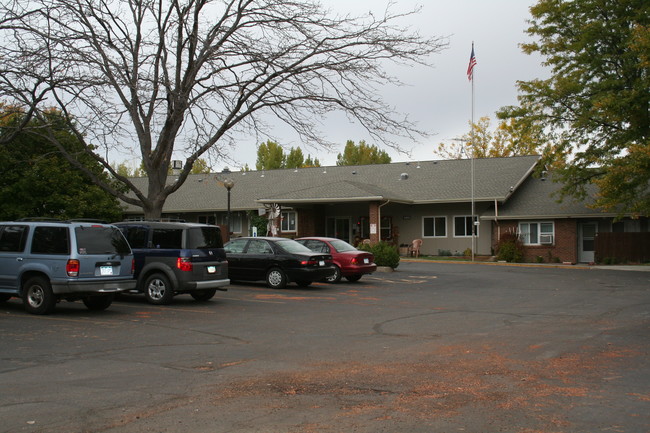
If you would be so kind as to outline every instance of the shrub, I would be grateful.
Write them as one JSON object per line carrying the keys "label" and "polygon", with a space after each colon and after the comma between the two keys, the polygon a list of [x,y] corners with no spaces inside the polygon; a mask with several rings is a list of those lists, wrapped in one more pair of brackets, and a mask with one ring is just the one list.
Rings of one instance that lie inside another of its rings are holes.
{"label": "shrub", "polygon": [[506,233],[502,235],[497,245],[496,250],[498,260],[503,260],[509,262],[523,262],[524,254],[524,248],[522,243],[515,234]]}
{"label": "shrub", "polygon": [[359,245],[358,249],[370,252],[375,256],[375,263],[379,266],[386,266],[394,269],[398,267],[400,259],[398,248],[394,245],[386,242],[379,242],[378,244],[372,245],[363,244]]}
{"label": "shrub", "polygon": [[450,250],[438,249],[438,255],[441,256],[451,256],[452,254]]}
{"label": "shrub", "polygon": [[472,249],[470,248],[468,248],[464,250],[463,255],[465,257],[471,257],[472,255]]}

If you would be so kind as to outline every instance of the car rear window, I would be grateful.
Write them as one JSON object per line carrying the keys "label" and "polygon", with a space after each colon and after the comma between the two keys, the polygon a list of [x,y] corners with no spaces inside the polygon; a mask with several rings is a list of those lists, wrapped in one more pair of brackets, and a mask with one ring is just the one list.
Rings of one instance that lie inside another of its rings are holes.
{"label": "car rear window", "polygon": [[332,246],[339,252],[356,251],[357,249],[351,245],[344,241],[340,240],[334,240],[332,241],[331,242]]}
{"label": "car rear window", "polygon": [[223,248],[223,242],[219,228],[215,227],[196,227],[188,229],[188,249],[202,249]]}
{"label": "car rear window", "polygon": [[77,240],[78,254],[112,254],[127,255],[131,253],[129,245],[119,229],[113,227],[101,226],[82,226],[74,228]]}
{"label": "car rear window", "polygon": [[288,240],[283,240],[277,241],[277,245],[279,246],[287,252],[292,253],[313,253],[313,251],[298,242],[294,240],[286,239]]}

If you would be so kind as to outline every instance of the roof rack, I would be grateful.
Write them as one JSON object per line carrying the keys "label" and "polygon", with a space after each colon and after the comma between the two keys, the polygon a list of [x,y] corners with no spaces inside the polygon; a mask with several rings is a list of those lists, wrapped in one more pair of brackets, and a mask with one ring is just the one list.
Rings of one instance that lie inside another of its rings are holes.
{"label": "roof rack", "polygon": [[141,219],[134,218],[130,219],[126,219],[121,222],[175,222],[184,223],[188,222],[185,219],[171,218],[147,219]]}
{"label": "roof rack", "polygon": [[62,220],[57,218],[47,217],[25,217],[23,218],[18,219],[15,221],[22,222],[66,222]]}
{"label": "roof rack", "polygon": [[83,222],[94,223],[109,224],[109,222],[105,220],[89,218],[77,218],[68,220],[70,222]]}

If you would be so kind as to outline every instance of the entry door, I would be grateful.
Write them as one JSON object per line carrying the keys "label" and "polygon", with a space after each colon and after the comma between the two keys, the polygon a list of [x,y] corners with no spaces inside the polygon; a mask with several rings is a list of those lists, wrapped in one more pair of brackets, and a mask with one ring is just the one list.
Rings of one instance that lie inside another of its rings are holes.
{"label": "entry door", "polygon": [[351,225],[349,217],[331,217],[327,219],[327,236],[334,237],[345,241],[350,243],[350,231]]}
{"label": "entry door", "polygon": [[595,239],[598,227],[597,223],[580,223],[579,240],[579,261],[582,262],[589,263],[594,262],[595,256],[594,257],[595,247]]}

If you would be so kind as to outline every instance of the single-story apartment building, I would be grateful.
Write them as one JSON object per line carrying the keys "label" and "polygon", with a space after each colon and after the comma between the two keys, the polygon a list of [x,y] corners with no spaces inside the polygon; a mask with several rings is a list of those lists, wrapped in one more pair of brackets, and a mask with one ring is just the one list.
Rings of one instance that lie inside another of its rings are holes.
{"label": "single-story apartment building", "polygon": [[[246,236],[250,234],[252,216],[277,212],[273,230],[283,237],[332,236],[354,243],[367,238],[371,243],[383,240],[399,245],[409,244],[415,239],[422,239],[421,254],[438,255],[442,252],[460,254],[471,248],[475,255],[493,255],[495,246],[504,233],[516,233],[525,245],[527,261],[594,262],[594,238],[598,232],[649,232],[648,218],[616,220],[616,215],[590,208],[588,202],[578,202],[568,198],[559,203],[555,194],[561,187],[556,183],[533,175],[540,158],[536,156],[410,162],[357,166],[338,166],[258,171],[248,171],[190,175],[181,188],[166,200],[162,217],[225,225],[228,213],[228,192],[223,182],[230,179],[234,185],[230,191],[230,236]],[[125,218],[142,218],[143,210],[130,205],[125,208]],[[146,179],[137,177],[134,181],[144,184]]]}

